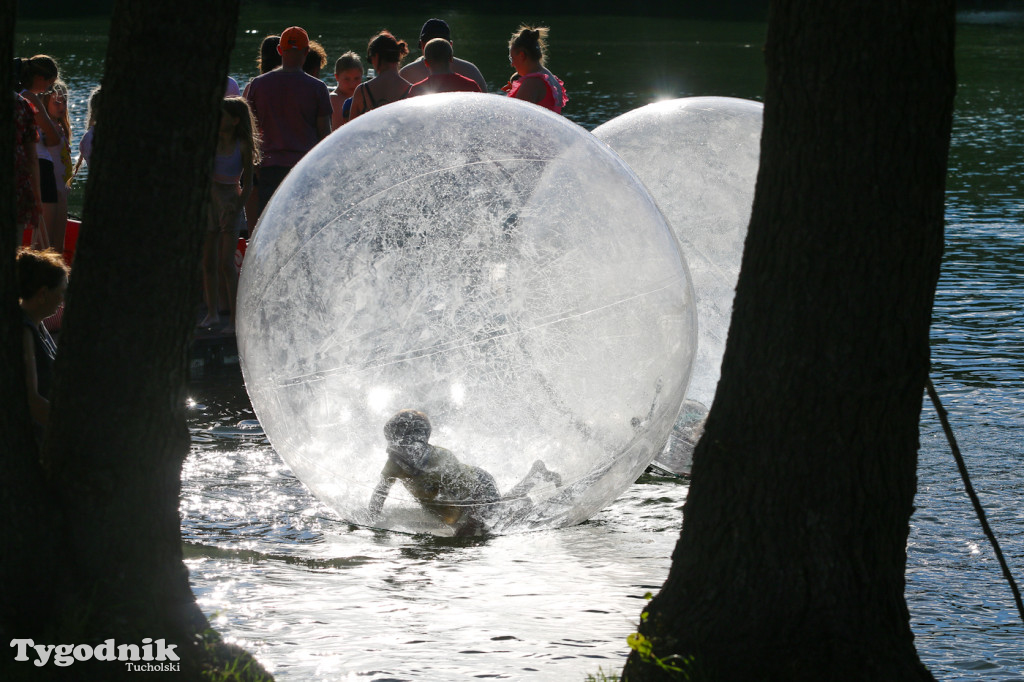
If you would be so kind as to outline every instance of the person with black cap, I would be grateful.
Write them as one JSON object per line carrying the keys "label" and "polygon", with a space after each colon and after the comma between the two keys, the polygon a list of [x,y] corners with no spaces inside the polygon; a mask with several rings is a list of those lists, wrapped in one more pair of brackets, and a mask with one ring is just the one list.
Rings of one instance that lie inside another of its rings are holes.
{"label": "person with black cap", "polygon": [[[419,47],[422,53],[427,43],[436,38],[442,38],[453,45],[450,28],[444,20],[433,18],[425,22],[421,30],[419,41]],[[471,79],[476,82],[482,92],[487,92],[487,85],[479,69],[470,62],[454,56],[451,67],[452,72]],[[411,83],[417,83],[429,77],[431,73],[422,54],[421,57],[402,68],[400,74],[403,78]]]}
{"label": "person with black cap", "polygon": [[451,68],[453,57],[451,44],[441,38],[435,38],[428,42],[423,51],[431,76],[414,84],[410,89],[409,96],[414,96],[450,92],[480,92],[479,86],[471,79],[452,72]]}

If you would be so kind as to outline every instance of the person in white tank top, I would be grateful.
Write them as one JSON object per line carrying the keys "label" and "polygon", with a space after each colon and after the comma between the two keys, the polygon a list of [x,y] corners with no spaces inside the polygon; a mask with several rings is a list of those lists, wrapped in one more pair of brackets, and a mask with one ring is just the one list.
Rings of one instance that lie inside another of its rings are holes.
{"label": "person in white tank top", "polygon": [[63,251],[64,237],[68,216],[69,183],[72,176],[72,168],[70,142],[71,136],[71,126],[68,108],[68,87],[59,79],[41,99],[48,115],[58,129],[59,137],[55,143],[45,145],[52,163],[57,199],[55,208],[51,210],[48,218],[47,231],[52,247],[59,251]]}

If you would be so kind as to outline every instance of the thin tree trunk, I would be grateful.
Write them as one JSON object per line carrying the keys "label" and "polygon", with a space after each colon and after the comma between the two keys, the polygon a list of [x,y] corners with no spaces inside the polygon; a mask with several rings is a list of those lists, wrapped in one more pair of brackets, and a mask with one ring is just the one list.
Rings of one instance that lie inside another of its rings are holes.
{"label": "thin tree trunk", "polygon": [[[695,452],[692,486],[684,510],[684,526],[666,585],[649,606],[640,629],[656,657],[691,656],[695,680],[931,680],[916,654],[903,592],[907,540],[915,490],[919,414],[929,363],[929,321],[942,252],[944,187],[954,91],[954,7],[951,1],[911,3],[784,0],[773,3],[766,49],[768,75],[760,172],[721,378],[704,435]],[[671,679],[668,673],[634,651],[624,672],[629,681]]]}

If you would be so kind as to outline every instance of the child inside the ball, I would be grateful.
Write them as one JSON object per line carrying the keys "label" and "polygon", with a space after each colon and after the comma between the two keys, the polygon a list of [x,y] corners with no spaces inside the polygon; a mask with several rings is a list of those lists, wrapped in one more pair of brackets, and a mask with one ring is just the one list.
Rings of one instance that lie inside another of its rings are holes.
{"label": "child inside the ball", "polygon": [[561,477],[548,469],[541,460],[536,460],[525,477],[505,494],[501,495],[493,476],[481,468],[460,462],[450,450],[429,443],[431,425],[426,413],[403,408],[384,425],[388,459],[380,474],[380,479],[371,496],[368,508],[372,521],[378,519],[393,483],[398,479],[424,509],[436,516],[453,530],[456,537],[482,535],[488,532],[488,519],[498,503],[520,504],[528,503],[527,493],[540,482],[545,481],[561,487]]}

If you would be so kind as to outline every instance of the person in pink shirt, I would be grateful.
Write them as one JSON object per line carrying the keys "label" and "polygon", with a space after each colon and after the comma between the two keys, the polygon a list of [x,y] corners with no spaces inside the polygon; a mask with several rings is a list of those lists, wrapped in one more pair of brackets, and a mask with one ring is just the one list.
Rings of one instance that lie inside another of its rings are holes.
{"label": "person in pink shirt", "polygon": [[277,188],[289,172],[309,150],[330,133],[332,108],[327,87],[322,81],[305,73],[303,67],[309,48],[309,39],[306,31],[299,27],[291,27],[282,32],[278,49],[282,59],[281,67],[256,77],[249,84],[246,96],[259,125],[263,154],[259,172],[259,209],[261,213]]}
{"label": "person in pink shirt", "polygon": [[34,117],[34,112],[31,104],[19,94],[13,93],[15,132],[15,187],[16,209],[16,246],[21,244],[23,230],[30,228],[41,231],[45,239],[45,230],[41,224],[42,206],[40,183],[40,170],[36,153],[36,146],[39,136]]}
{"label": "person in pink shirt", "polygon": [[436,38],[428,42],[424,47],[424,58],[430,73],[428,77],[414,84],[410,90],[409,96],[414,96],[447,92],[481,92],[480,86],[473,80],[452,71],[453,57],[453,52],[451,44],[442,38]]}

